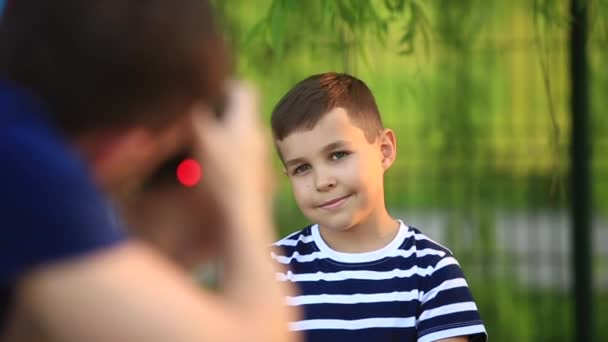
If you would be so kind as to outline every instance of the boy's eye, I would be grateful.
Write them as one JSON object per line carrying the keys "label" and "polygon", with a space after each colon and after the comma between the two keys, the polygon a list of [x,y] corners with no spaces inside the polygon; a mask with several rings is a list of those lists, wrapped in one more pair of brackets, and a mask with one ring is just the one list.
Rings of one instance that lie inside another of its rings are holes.
{"label": "boy's eye", "polygon": [[338,160],[343,158],[349,155],[349,153],[344,151],[339,151],[331,154],[331,159],[334,160]]}
{"label": "boy's eye", "polygon": [[310,169],[310,165],[308,164],[302,164],[293,170],[293,174],[299,174],[309,170]]}

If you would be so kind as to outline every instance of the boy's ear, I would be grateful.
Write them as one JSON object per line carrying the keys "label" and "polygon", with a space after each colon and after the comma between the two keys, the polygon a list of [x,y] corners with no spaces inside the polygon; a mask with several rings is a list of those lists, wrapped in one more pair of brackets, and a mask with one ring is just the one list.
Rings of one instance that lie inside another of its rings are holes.
{"label": "boy's ear", "polygon": [[380,149],[382,161],[382,166],[385,171],[391,166],[395,159],[397,150],[396,139],[395,133],[390,129],[385,129],[381,132],[379,141],[380,143]]}

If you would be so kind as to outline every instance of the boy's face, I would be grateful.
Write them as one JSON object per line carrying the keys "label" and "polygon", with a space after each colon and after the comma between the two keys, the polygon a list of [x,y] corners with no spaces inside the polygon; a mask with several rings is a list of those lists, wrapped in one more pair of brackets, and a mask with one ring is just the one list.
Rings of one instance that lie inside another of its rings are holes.
{"label": "boy's face", "polygon": [[372,217],[384,210],[383,173],[392,164],[395,154],[395,141],[393,132],[385,129],[373,143],[368,142],[362,129],[352,123],[345,109],[335,108],[329,112],[310,130],[296,130],[281,141],[276,142],[284,163],[286,172],[291,182],[295,199],[300,209],[308,219],[324,228],[338,231],[345,230]]}

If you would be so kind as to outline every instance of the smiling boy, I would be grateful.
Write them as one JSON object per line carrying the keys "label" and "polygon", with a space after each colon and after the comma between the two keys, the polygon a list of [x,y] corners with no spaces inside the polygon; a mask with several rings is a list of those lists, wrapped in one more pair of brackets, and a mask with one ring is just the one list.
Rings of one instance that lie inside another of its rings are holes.
{"label": "smiling boy", "polygon": [[373,94],[362,81],[347,74],[327,73],[311,76],[300,82],[279,101],[272,114],[272,129],[277,149],[289,178],[298,207],[313,224],[288,236],[274,244],[272,256],[275,261],[288,267],[288,272],[276,274],[279,281],[295,283],[300,295],[287,297],[287,305],[304,309],[304,318],[290,323],[290,330],[304,332],[307,341],[486,341],[486,332],[462,271],[451,251],[427,237],[418,230],[391,216],[386,209],[384,197],[384,175],[396,158],[396,135],[391,129],[384,129]]}

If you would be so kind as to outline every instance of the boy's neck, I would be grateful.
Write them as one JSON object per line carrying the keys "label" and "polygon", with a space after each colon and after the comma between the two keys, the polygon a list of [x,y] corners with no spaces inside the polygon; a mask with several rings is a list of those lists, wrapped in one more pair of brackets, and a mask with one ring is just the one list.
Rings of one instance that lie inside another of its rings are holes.
{"label": "boy's neck", "polygon": [[326,229],[319,225],[319,231],[324,241],[328,246],[336,251],[346,253],[362,253],[374,251],[382,248],[389,244],[395,237],[399,231],[400,223],[389,215],[387,211],[383,208],[382,212],[375,215],[372,215],[362,222],[343,231],[337,231]]}

